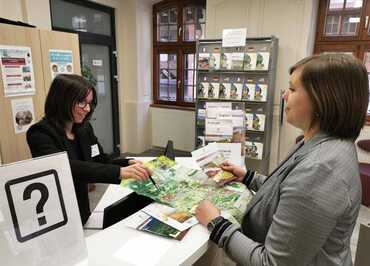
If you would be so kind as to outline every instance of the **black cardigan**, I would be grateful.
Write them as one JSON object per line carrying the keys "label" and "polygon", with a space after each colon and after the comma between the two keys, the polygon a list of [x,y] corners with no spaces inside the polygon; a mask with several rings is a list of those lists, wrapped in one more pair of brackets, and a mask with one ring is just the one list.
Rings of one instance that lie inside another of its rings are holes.
{"label": "black cardigan", "polygon": [[[82,223],[85,224],[91,213],[89,205],[88,190],[87,183],[105,183],[120,184],[120,167],[128,165],[128,159],[111,160],[104,152],[95,135],[92,127],[88,122],[83,126],[74,128],[75,135],[79,141],[79,145],[81,150],[82,160],[77,160],[72,147],[66,136],[65,131],[54,123],[43,117],[43,119],[29,128],[27,132],[27,141],[33,157],[37,157],[64,151],[68,154],[76,195],[81,216]],[[91,150],[92,145],[98,145],[100,155],[92,157]]]}

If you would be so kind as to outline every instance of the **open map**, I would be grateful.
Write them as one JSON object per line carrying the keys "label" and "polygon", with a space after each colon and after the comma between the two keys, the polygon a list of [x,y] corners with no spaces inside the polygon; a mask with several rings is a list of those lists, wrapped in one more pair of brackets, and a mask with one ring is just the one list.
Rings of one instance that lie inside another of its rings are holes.
{"label": "open map", "polygon": [[132,179],[123,180],[121,184],[128,187],[137,193],[151,198],[157,202],[165,204],[174,208],[179,212],[185,212],[193,214],[199,202],[206,199],[210,201],[214,204],[221,210],[231,215],[240,223],[246,207],[252,196],[249,190],[242,183],[231,183],[220,188],[214,181],[210,180],[206,174],[201,170],[195,169],[191,169],[175,162],[164,156],[162,156],[144,164],[153,171],[152,177],[159,187],[159,191],[151,181],[139,182]]}

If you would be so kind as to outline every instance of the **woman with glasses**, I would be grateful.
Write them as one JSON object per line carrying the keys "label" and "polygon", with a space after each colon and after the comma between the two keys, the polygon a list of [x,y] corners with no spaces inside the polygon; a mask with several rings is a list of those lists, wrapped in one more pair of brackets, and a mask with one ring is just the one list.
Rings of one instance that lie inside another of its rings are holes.
{"label": "woman with glasses", "polygon": [[120,159],[112,160],[105,154],[94,133],[89,121],[97,104],[97,97],[95,89],[91,84],[82,77],[77,75],[66,75],[62,74],[55,77],[52,83],[47,96],[45,104],[45,117],[40,121],[32,126],[27,132],[27,141],[33,157],[36,157],[66,151],[69,158],[78,204],[83,225],[91,214],[89,205],[88,190],[88,183],[108,183],[119,184],[122,178],[134,178],[138,180],[146,180],[150,174],[148,169],[143,166],[141,162],[136,160]]}

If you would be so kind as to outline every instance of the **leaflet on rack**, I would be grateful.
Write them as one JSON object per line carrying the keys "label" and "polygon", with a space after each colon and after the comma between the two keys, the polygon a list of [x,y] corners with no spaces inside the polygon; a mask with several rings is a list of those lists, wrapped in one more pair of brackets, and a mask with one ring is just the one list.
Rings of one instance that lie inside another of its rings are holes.
{"label": "leaflet on rack", "polygon": [[206,137],[206,141],[231,141],[233,133],[232,110],[231,102],[207,102],[206,105],[205,133]]}

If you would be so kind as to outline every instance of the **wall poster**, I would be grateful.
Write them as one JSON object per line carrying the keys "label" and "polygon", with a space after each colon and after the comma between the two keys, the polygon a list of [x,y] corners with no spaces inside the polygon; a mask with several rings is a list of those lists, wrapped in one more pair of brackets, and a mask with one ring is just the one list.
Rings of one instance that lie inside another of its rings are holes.
{"label": "wall poster", "polygon": [[32,60],[31,47],[26,47],[14,46],[0,45],[0,63],[1,67],[2,77],[4,88],[4,96],[8,97],[26,95],[35,95],[35,89],[34,74]]}
{"label": "wall poster", "polygon": [[21,99],[15,99],[11,100],[12,111],[13,117],[13,123],[16,135],[23,132],[26,132],[28,129],[35,121],[34,105],[33,104],[32,98],[25,98]]}
{"label": "wall poster", "polygon": [[72,74],[74,73],[73,68],[73,56],[72,51],[68,50],[60,50],[50,49],[49,51],[49,55],[51,74],[53,80],[57,74]]}

